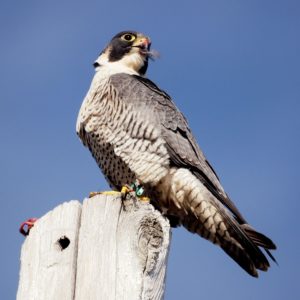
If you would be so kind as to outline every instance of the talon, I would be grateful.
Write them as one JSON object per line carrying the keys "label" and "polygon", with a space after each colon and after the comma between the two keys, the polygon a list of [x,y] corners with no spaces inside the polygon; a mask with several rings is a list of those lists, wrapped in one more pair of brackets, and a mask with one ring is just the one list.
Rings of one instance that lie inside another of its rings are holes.
{"label": "talon", "polygon": [[127,194],[133,191],[133,187],[132,186],[124,185],[126,186],[122,186],[121,190],[121,194]]}
{"label": "talon", "polygon": [[135,193],[133,194],[141,201],[146,202],[150,202],[150,200],[148,197],[144,196],[143,197],[144,189],[142,185],[141,186],[138,180],[135,181],[135,182],[130,185],[123,185],[120,192],[116,191],[114,191],[90,192],[89,197],[90,198],[94,197],[94,196],[103,194],[104,195],[121,195],[122,200],[125,200],[127,195],[131,193]]}
{"label": "talon", "polygon": [[123,185],[125,186],[122,186],[121,191],[121,196],[122,200],[125,200],[127,195],[134,191],[132,185],[131,186],[127,185]]}
{"label": "talon", "polygon": [[89,197],[90,198],[91,198],[97,195],[102,195],[100,194],[105,195],[118,195],[121,193],[117,191],[103,191],[101,192],[90,192]]}
{"label": "talon", "polygon": [[88,197],[91,198],[99,194],[99,192],[90,192]]}
{"label": "talon", "polygon": [[122,195],[125,195],[125,198],[128,193],[134,192],[135,196],[141,201],[146,202],[150,202],[150,198],[145,196],[143,196],[145,190],[138,179],[136,179],[134,183],[133,183],[129,186],[123,186],[121,191]]}
{"label": "talon", "polygon": [[141,197],[139,197],[139,200],[146,203],[150,203],[150,198],[145,196]]}
{"label": "talon", "polygon": [[[34,225],[34,223],[39,219],[35,218],[31,218],[21,224],[20,229],[19,227],[19,231],[22,235],[26,236],[29,235],[30,230]],[[26,229],[27,226],[27,231]]]}

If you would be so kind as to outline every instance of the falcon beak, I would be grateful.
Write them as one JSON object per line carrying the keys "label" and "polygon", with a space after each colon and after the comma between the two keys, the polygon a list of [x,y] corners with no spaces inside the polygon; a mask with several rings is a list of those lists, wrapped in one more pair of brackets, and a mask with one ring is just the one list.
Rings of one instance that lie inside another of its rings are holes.
{"label": "falcon beak", "polygon": [[138,36],[136,40],[133,44],[132,47],[135,47],[140,49],[140,51],[139,52],[144,55],[148,55],[150,50],[151,42],[150,38],[143,36]]}

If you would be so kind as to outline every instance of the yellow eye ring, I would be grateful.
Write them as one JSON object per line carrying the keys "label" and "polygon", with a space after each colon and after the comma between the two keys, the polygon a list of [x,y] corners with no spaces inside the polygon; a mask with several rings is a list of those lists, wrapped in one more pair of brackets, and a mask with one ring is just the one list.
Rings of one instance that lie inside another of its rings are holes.
{"label": "yellow eye ring", "polygon": [[123,40],[127,42],[131,42],[135,40],[136,38],[136,36],[132,34],[127,33],[125,34],[120,38]]}

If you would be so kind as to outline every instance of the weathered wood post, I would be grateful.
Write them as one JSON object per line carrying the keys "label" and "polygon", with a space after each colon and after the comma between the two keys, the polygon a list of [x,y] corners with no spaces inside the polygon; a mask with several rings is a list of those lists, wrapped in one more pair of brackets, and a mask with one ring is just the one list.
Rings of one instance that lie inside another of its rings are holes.
{"label": "weathered wood post", "polygon": [[85,199],[82,206],[78,201],[72,201],[59,206],[38,220],[22,246],[20,278],[17,296],[17,300],[71,299],[82,300],[110,299],[114,300],[125,299],[133,300],[138,299],[163,299],[168,253],[170,242],[170,228],[169,223],[151,204],[139,201],[132,197],[122,203],[120,196],[112,196],[102,194],[89,199]]}

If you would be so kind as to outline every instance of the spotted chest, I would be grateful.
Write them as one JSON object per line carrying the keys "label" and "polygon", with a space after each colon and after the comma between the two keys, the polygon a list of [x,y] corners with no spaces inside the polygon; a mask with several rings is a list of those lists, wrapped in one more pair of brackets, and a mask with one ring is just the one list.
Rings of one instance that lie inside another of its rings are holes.
{"label": "spotted chest", "polygon": [[78,127],[79,135],[92,154],[111,186],[114,188],[120,189],[122,185],[132,183],[136,178],[145,184],[150,184],[155,185],[162,177],[166,175],[169,167],[169,158],[164,141],[161,137],[160,129],[156,122],[151,121],[151,114],[146,107],[136,102],[134,106],[128,99],[122,99],[122,92],[114,88],[108,79],[97,82],[97,88],[92,86],[81,108],[79,116]]}
{"label": "spotted chest", "polygon": [[135,180],[135,175],[128,166],[120,157],[115,154],[113,145],[109,143],[105,142],[104,136],[104,132],[99,132],[99,129],[98,132],[89,134],[87,140],[88,147],[90,151],[97,163],[109,184],[113,189],[120,190],[123,185],[129,184]]}

